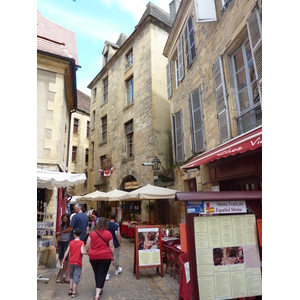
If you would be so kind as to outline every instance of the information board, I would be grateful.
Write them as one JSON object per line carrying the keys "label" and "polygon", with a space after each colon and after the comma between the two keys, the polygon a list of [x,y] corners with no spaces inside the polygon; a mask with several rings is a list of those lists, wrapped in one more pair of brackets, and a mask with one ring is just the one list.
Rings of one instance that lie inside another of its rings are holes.
{"label": "information board", "polygon": [[262,285],[259,250],[257,235],[256,220],[255,215],[249,214],[241,214],[237,215],[199,216],[194,218],[195,246],[196,250],[197,276],[200,299],[227,299],[238,298],[262,295]]}
{"label": "information board", "polygon": [[137,279],[139,279],[139,268],[152,268],[156,267],[158,272],[158,268],[161,267],[161,276],[164,277],[163,267],[162,250],[161,237],[161,233],[160,226],[136,226],[135,237],[134,265],[134,269],[133,273],[137,275]]}

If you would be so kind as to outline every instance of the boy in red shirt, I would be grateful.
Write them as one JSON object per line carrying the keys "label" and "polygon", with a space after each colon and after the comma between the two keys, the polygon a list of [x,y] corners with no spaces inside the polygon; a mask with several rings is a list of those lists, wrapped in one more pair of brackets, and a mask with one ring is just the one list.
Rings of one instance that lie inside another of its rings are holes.
{"label": "boy in red shirt", "polygon": [[62,261],[62,265],[63,264],[70,251],[69,261],[70,269],[70,282],[69,295],[72,295],[71,298],[75,298],[79,295],[76,291],[77,285],[79,284],[82,267],[82,254],[89,254],[85,251],[84,246],[84,241],[80,240],[81,231],[78,227],[74,231],[74,235],[75,239],[69,242],[69,245],[65,253]]}

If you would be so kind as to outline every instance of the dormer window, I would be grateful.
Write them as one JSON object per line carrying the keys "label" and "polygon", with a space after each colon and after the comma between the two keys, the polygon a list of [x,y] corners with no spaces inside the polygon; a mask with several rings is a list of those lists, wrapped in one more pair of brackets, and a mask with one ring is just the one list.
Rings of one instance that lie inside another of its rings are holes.
{"label": "dormer window", "polygon": [[108,50],[104,55],[104,63],[106,64],[108,61]]}
{"label": "dormer window", "polygon": [[126,63],[126,68],[130,67],[133,63],[133,50],[131,49],[126,56],[126,60],[127,64]]}

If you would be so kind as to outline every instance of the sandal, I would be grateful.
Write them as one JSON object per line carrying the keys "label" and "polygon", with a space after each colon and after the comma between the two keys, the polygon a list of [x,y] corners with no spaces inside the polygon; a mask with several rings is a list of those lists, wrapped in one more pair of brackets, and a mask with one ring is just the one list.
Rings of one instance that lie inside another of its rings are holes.
{"label": "sandal", "polygon": [[68,295],[72,295],[73,291],[72,287],[71,289],[70,287],[68,294]]}
{"label": "sandal", "polygon": [[56,279],[56,283],[61,283],[62,281],[60,279]]}
{"label": "sandal", "polygon": [[72,294],[71,298],[74,298],[79,296],[80,295],[76,292],[77,293],[72,292]]}

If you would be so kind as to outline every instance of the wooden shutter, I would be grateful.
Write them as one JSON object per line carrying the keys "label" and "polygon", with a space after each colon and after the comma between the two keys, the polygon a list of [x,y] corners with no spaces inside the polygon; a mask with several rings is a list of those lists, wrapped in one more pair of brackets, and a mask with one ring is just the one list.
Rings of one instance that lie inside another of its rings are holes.
{"label": "wooden shutter", "polygon": [[187,68],[189,68],[192,63],[193,60],[196,55],[196,47],[194,31],[193,18],[191,15],[186,25],[185,30],[186,49],[187,61]]}
{"label": "wooden shutter", "polygon": [[220,137],[221,144],[230,139],[230,128],[228,111],[227,102],[227,97],[225,87],[224,75],[223,70],[222,61],[221,57],[219,57],[213,66],[213,71],[215,90],[217,107],[219,127]]}
{"label": "wooden shutter", "polygon": [[190,92],[190,107],[191,121],[192,143],[193,153],[197,153],[202,152],[205,150],[205,146],[204,125],[203,116],[202,105],[201,92],[200,85],[199,87],[195,89],[191,94]]}
{"label": "wooden shutter", "polygon": [[247,20],[247,26],[250,43],[253,59],[255,69],[255,73],[258,84],[260,97],[260,101],[262,102],[262,24],[260,15],[258,7],[256,6],[253,10],[249,16]]}
{"label": "wooden shutter", "polygon": [[169,100],[172,95],[172,91],[171,76],[171,61],[169,61],[166,67],[167,81],[167,88],[168,94],[168,98]]}
{"label": "wooden shutter", "polygon": [[181,36],[180,38],[177,45],[178,64],[179,76],[179,81],[183,81],[182,80],[184,76],[184,64],[183,47],[183,39]]}
{"label": "wooden shutter", "polygon": [[173,117],[174,134],[175,146],[175,157],[176,163],[183,161],[184,156],[183,143],[183,137],[182,120],[182,116],[181,111],[180,109]]}
{"label": "wooden shutter", "polygon": [[195,0],[194,3],[195,1],[196,20],[198,22],[206,22],[215,21],[217,20],[216,15],[216,11],[215,4],[214,0]]}

